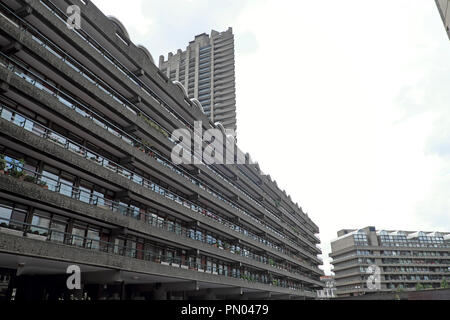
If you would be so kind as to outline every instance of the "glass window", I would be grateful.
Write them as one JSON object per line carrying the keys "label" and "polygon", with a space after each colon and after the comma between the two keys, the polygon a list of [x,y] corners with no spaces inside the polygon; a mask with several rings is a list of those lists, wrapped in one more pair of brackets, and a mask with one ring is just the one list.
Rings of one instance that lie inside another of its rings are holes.
{"label": "glass window", "polygon": [[88,243],[87,244],[89,248],[94,249],[99,249],[100,241],[100,231],[98,230],[93,229],[89,229],[87,235],[88,240],[87,238]]}
{"label": "glass window", "polygon": [[32,223],[31,232],[37,232],[40,234],[47,234],[49,233],[50,225],[50,217],[44,213],[36,212],[33,217],[32,219]]}
{"label": "glass window", "polygon": [[63,243],[66,229],[66,223],[58,221],[52,221],[51,226],[51,233],[50,240]]}
{"label": "glass window", "polygon": [[12,208],[8,206],[8,207],[4,205],[0,205],[0,224],[5,223],[9,225],[9,220],[10,222],[12,212]]}
{"label": "glass window", "polygon": [[74,226],[72,230],[72,245],[83,247],[84,245],[84,239],[86,231],[84,227],[78,226]]}

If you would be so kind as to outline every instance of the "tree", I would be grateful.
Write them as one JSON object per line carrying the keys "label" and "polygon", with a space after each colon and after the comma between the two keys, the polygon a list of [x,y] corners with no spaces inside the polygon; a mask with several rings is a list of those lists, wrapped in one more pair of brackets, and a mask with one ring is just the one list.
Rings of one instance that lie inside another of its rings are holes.
{"label": "tree", "polygon": [[445,276],[442,280],[441,284],[441,288],[446,289],[450,288],[449,287],[449,285],[446,277]]}

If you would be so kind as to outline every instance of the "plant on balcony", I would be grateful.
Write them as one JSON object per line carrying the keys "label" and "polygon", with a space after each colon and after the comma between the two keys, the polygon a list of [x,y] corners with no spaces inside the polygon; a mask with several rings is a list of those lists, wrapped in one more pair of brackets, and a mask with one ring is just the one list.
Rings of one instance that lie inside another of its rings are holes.
{"label": "plant on balcony", "polygon": [[12,177],[20,179],[24,177],[24,175],[25,175],[23,171],[19,171],[17,167],[14,167],[10,174]]}
{"label": "plant on balcony", "polygon": [[38,184],[39,186],[45,189],[48,189],[48,186],[46,182],[44,181],[40,181]]}
{"label": "plant on balcony", "polygon": [[269,259],[269,263],[271,266],[275,266],[275,261],[273,259]]}
{"label": "plant on balcony", "polygon": [[37,180],[36,177],[28,175],[25,175],[24,181],[27,182],[32,183],[36,183]]}
{"label": "plant on balcony", "polygon": [[424,290],[424,286],[420,283],[417,283],[415,287],[415,290],[418,291]]}
{"label": "plant on balcony", "polygon": [[19,164],[15,164],[12,169],[10,174],[12,177],[19,178],[19,179],[24,177],[25,175],[25,174],[22,168],[24,167],[25,161],[22,159],[20,159],[19,162]]}
{"label": "plant on balcony", "polygon": [[446,277],[445,276],[442,280],[441,284],[441,288],[446,289],[450,288],[449,287],[449,285]]}
{"label": "plant on balcony", "polygon": [[148,125],[156,130],[165,136],[168,137],[168,135],[161,127],[151,120],[141,113],[139,115]]}

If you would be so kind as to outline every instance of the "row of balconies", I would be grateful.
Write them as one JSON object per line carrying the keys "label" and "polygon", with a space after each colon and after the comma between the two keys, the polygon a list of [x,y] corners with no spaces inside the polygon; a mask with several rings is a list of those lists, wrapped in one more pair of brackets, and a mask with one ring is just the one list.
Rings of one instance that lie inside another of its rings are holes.
{"label": "row of balconies", "polygon": [[[35,85],[39,84],[39,82],[34,81],[37,79],[33,79],[32,81],[34,84]],[[174,170],[175,172],[179,172],[180,171]],[[187,180],[192,181],[190,179]],[[159,160],[161,160],[160,158]]]}
{"label": "row of balconies", "polygon": [[[126,178],[130,178],[132,177],[127,177],[125,172],[118,171],[118,165],[111,166],[111,162],[102,162],[101,157],[95,157],[95,153],[86,152],[74,143],[69,142],[62,137],[57,135],[50,131],[46,131],[42,126],[34,127],[31,121],[21,117],[20,125],[37,135],[44,137],[60,146],[62,146],[71,151],[96,163],[101,165],[103,164],[106,168],[115,172]],[[237,230],[244,235],[251,238],[259,239],[257,236],[246,231],[241,228],[237,228],[234,223],[230,222],[225,219],[219,218],[206,210],[200,210],[199,208],[187,201],[175,196],[171,196],[162,188],[158,187],[154,184],[147,184],[149,189],[161,196],[161,191],[164,191],[163,198],[177,202],[182,206],[190,208],[199,213],[204,214],[210,219],[221,222],[233,230]],[[113,211],[132,216],[135,212],[126,207],[122,207],[120,203],[96,196],[95,199],[91,199],[88,202],[95,200],[95,203]],[[57,192],[60,190],[62,185],[60,181],[50,182],[48,178],[44,179],[51,185],[50,189]],[[34,177],[36,182],[40,181],[40,173],[30,172],[30,176]],[[75,195],[76,197],[80,195],[73,186],[66,186],[70,187],[72,196]],[[5,118],[5,115],[2,111],[2,117]],[[102,163],[99,163],[99,158]]]}
{"label": "row of balconies", "polygon": [[1,243],[0,252],[5,251],[37,256],[48,259],[55,259],[55,253],[64,252],[64,258],[78,264],[93,264],[117,270],[123,270],[145,274],[152,274],[169,279],[173,277],[213,283],[230,285],[291,294],[312,296],[311,290],[298,283],[272,276],[250,271],[244,268],[237,266],[230,270],[226,269],[213,268],[209,265],[195,262],[190,262],[177,258],[156,254],[149,251],[143,251],[121,246],[114,243],[100,241],[96,242],[66,234],[63,242],[53,240],[40,241],[27,237],[0,232]]}
{"label": "row of balconies", "polygon": [[[88,41],[89,45],[90,44],[88,39],[90,38],[89,35],[85,34],[84,35],[83,37],[82,35],[82,39]],[[128,70],[123,70],[127,75],[132,76],[133,76],[133,73]],[[317,226],[313,224],[314,223],[310,221],[309,223],[311,223],[315,226],[312,228],[317,228]],[[96,50],[101,50],[101,48],[96,48]],[[125,68],[122,65],[120,66],[117,67]],[[115,60],[116,59],[112,59],[114,63]],[[221,39],[220,41],[222,41]],[[318,233],[318,230],[317,231]]]}

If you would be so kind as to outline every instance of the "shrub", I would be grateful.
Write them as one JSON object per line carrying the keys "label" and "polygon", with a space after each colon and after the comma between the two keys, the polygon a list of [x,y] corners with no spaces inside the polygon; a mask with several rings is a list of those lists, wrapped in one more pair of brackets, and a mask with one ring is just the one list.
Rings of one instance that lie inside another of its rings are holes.
{"label": "shrub", "polygon": [[449,289],[449,285],[446,277],[445,276],[442,280],[441,284],[441,288],[447,289],[448,287]]}

